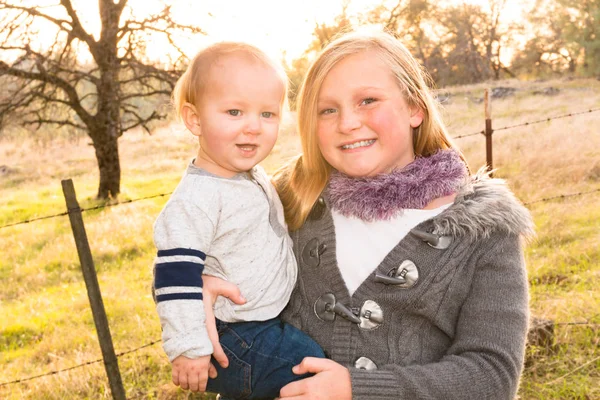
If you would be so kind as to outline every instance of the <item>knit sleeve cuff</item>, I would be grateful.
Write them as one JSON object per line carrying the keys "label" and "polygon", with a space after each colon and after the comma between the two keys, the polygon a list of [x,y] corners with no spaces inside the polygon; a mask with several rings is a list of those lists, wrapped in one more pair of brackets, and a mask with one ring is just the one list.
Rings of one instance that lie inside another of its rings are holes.
{"label": "knit sleeve cuff", "polygon": [[396,375],[393,371],[385,370],[372,370],[370,371],[362,369],[350,368],[352,391],[352,400],[384,399],[397,400],[399,393],[398,381]]}
{"label": "knit sleeve cuff", "polygon": [[180,355],[193,359],[212,354],[213,350],[213,347],[207,332],[203,331],[204,332],[195,332],[192,334],[181,335],[167,340],[163,340],[163,348],[168,357],[169,361],[171,362]]}

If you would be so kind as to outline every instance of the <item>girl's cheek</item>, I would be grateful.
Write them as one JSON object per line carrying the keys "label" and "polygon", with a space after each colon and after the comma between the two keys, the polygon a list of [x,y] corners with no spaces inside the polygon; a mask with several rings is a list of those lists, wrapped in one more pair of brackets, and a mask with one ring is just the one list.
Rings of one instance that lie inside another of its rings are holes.
{"label": "girl's cheek", "polygon": [[317,126],[317,138],[320,145],[329,141],[332,135],[330,126],[325,122],[319,122]]}
{"label": "girl's cheek", "polygon": [[393,111],[383,107],[378,107],[370,111],[368,116],[369,124],[372,130],[379,134],[382,133],[394,131],[397,123],[398,123],[397,117]]}

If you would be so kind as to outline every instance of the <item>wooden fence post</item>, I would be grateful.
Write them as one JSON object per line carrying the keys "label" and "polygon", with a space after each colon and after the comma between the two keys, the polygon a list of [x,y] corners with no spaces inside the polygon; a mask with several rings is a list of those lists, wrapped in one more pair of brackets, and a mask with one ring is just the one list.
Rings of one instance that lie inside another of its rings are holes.
{"label": "wooden fence post", "polygon": [[72,180],[61,180],[61,182],[71,225],[87,290],[88,296],[99,341],[110,386],[113,399],[118,400],[126,400],[126,397],[113,345],[107,318],[90,249],[79,205],[76,196]]}
{"label": "wooden fence post", "polygon": [[[492,137],[493,129],[492,130],[491,109],[491,100],[489,94],[489,89],[485,89],[484,95],[485,117],[485,126],[486,148],[486,162],[488,171],[492,171],[493,167]],[[490,176],[494,176],[492,172],[490,172]]]}

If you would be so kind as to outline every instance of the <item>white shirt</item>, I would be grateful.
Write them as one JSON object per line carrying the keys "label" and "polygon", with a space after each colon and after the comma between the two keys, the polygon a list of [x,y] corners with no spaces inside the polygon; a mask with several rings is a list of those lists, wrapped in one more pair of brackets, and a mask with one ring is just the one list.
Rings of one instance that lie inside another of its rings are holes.
{"label": "white shirt", "polygon": [[336,250],[338,267],[351,296],[367,277],[372,273],[385,257],[406,235],[413,228],[424,221],[430,219],[439,214],[452,204],[448,204],[437,208],[428,210],[406,209],[401,213],[389,220],[367,222],[355,217],[347,217],[334,210],[332,212],[336,236]]}

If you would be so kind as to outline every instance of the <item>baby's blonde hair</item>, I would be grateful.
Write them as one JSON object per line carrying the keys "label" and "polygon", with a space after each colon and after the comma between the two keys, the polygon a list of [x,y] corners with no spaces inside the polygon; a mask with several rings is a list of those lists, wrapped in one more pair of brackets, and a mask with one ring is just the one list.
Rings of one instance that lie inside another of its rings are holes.
{"label": "baby's blonde hair", "polygon": [[388,66],[396,78],[398,85],[403,92],[408,105],[423,111],[423,120],[421,125],[413,130],[413,144],[415,156],[428,156],[441,149],[455,148],[448,135],[440,114],[437,101],[433,97],[428,85],[431,81],[428,74],[423,70],[418,62],[398,40],[388,33],[370,30],[347,33],[332,41],[312,63],[303,82],[298,97],[298,129],[302,144],[303,154],[276,172],[275,183],[284,206],[286,218],[290,230],[296,230],[302,226],[319,196],[327,184],[332,168],[324,158],[319,148],[317,138],[318,98],[321,87],[327,75],[336,64],[346,57],[364,51],[372,51]]}
{"label": "baby's blonde hair", "polygon": [[177,117],[181,118],[182,109],[186,103],[194,105],[198,105],[200,100],[212,67],[222,58],[230,55],[239,54],[249,56],[250,60],[255,60],[273,69],[284,85],[284,91],[282,101],[287,105],[287,100],[288,78],[283,67],[272,59],[264,52],[255,46],[241,42],[220,42],[209,46],[199,51],[189,64],[186,70],[178,80],[173,91],[172,100]]}

